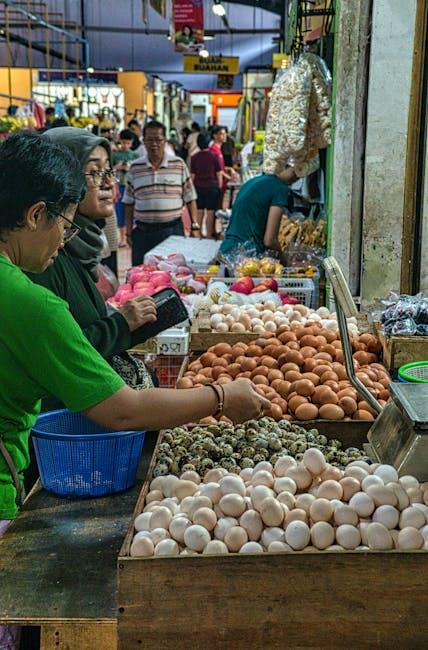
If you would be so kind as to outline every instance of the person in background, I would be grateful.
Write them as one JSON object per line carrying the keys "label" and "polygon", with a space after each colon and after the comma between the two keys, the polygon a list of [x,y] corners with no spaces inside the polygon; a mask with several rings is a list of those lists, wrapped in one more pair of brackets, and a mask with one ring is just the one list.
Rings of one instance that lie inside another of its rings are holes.
{"label": "person in background", "polygon": [[200,134],[197,140],[197,146],[199,151],[192,156],[190,163],[190,170],[197,194],[198,222],[199,227],[202,228],[204,214],[206,211],[206,219],[205,223],[206,231],[206,237],[209,239],[215,239],[215,211],[218,206],[220,192],[220,188],[222,184],[222,172],[219,157],[213,152],[209,150],[210,139],[208,135]]}
{"label": "person in background", "polygon": [[45,129],[50,128],[52,124],[52,123],[55,119],[55,111],[54,107],[50,106],[48,106],[45,111]]}
{"label": "person in background", "polygon": [[131,150],[137,152],[139,156],[145,156],[147,153],[143,140],[143,133],[142,128],[140,123],[137,119],[133,118],[128,122],[127,127],[133,134],[133,144]]}
{"label": "person in background", "polygon": [[139,157],[138,152],[132,150],[134,135],[130,129],[123,129],[119,135],[119,148],[112,153],[112,161],[113,169],[117,172],[119,181],[118,188],[118,194],[116,200],[116,209],[117,223],[119,231],[119,247],[127,247],[126,236],[125,209],[122,200],[126,184],[126,175],[129,170],[131,162]]}
{"label": "person in background", "polygon": [[187,145],[188,139],[191,133],[190,129],[188,127],[184,127],[181,131],[181,145],[180,150],[178,155],[184,161],[186,161],[188,156],[188,152]]}
{"label": "person in background", "polygon": [[196,193],[187,165],[178,157],[166,154],[166,130],[163,124],[155,120],[145,125],[143,133],[148,155],[133,162],[127,176],[127,183],[123,199],[127,226],[127,239],[132,248],[132,266],[142,264],[146,253],[172,235],[184,236],[182,218],[183,206],[187,205],[194,229],[199,229],[197,218]]}
{"label": "person in background", "polygon": [[234,154],[235,146],[234,141],[229,134],[227,127],[225,127],[226,135],[226,141],[222,143],[221,148],[226,169],[227,168],[233,169]]}
{"label": "person in background", "polygon": [[191,127],[191,132],[188,137],[186,142],[187,156],[187,163],[190,169],[190,160],[193,155],[199,151],[198,144],[197,145],[198,138],[201,132],[200,125],[196,122],[192,122]]}
{"label": "person in background", "polygon": [[216,154],[220,163],[222,175],[222,183],[220,192],[218,208],[222,210],[224,197],[227,187],[229,181],[234,180],[236,176],[232,168],[225,165],[225,163],[222,151],[222,147],[227,139],[226,127],[218,126],[213,128],[212,135],[213,141],[210,146],[210,151]]}
{"label": "person in background", "polygon": [[232,251],[240,246],[245,245],[253,249],[259,254],[264,254],[267,249],[281,252],[278,236],[282,216],[290,201],[290,191],[289,186],[297,180],[293,167],[287,167],[281,175],[263,175],[257,176],[247,181],[240,190],[233,206],[231,218],[219,251],[221,255],[229,255]]}
{"label": "person in background", "polygon": [[[154,431],[178,426],[210,415],[222,413],[236,423],[261,415],[271,404],[256,392],[249,379],[240,379],[218,388],[207,386],[186,390],[152,388],[138,392],[127,385],[91,345],[70,312],[68,305],[49,290],[32,282],[23,272],[41,273],[54,266],[65,244],[78,236],[79,229],[73,222],[78,204],[82,205],[85,185],[81,167],[67,148],[55,145],[45,136],[24,133],[11,136],[0,148],[0,327],[0,535],[4,534],[11,521],[17,517],[24,497],[24,475],[29,463],[29,437],[40,412],[42,398],[51,395],[63,402],[72,412],[82,412],[96,423],[113,431]],[[19,629],[0,625],[0,649],[15,650],[19,644]],[[92,171],[102,173],[92,177],[106,183],[108,168],[101,169],[97,164]]]}

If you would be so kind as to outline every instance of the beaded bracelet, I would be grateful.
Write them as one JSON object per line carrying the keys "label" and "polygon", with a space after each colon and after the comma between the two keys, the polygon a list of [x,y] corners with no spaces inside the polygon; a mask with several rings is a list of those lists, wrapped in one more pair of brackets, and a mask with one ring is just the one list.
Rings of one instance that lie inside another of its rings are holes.
{"label": "beaded bracelet", "polygon": [[218,385],[208,384],[206,385],[211,388],[217,396],[218,402],[217,408],[213,415],[213,417],[217,417],[222,415],[223,414],[224,404],[224,390],[222,385]]}

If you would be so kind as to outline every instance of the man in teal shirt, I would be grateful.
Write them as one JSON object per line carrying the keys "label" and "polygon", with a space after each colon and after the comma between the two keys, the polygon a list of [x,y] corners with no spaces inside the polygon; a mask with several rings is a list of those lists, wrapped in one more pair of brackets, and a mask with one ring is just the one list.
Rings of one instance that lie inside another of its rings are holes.
{"label": "man in teal shirt", "polygon": [[262,175],[251,179],[242,186],[233,207],[230,222],[220,249],[221,255],[229,255],[237,248],[244,245],[249,249],[255,249],[258,254],[263,254],[266,249],[281,251],[278,236],[282,215],[290,200],[290,191],[288,185],[296,181],[296,177],[293,169],[289,166],[280,176],[272,175]]}

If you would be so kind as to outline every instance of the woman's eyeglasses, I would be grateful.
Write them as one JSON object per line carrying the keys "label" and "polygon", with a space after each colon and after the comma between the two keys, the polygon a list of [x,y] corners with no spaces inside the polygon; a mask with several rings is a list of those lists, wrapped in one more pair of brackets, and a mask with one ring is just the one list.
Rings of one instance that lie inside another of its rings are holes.
{"label": "woman's eyeglasses", "polygon": [[57,216],[62,218],[70,225],[64,228],[63,237],[63,243],[66,244],[72,240],[76,236],[80,233],[81,229],[82,228],[69,219],[63,214],[58,214]]}
{"label": "woman's eyeglasses", "polygon": [[115,173],[113,169],[107,169],[103,170],[94,170],[90,172],[85,172],[85,176],[91,177],[93,185],[96,187],[102,187],[107,182],[111,183],[115,183],[119,181],[119,180]]}

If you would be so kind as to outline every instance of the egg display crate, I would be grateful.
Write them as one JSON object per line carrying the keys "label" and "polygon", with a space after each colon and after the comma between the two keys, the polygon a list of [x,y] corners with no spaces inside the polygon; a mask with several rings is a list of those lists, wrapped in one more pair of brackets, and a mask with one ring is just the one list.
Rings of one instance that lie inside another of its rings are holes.
{"label": "egg display crate", "polygon": [[377,335],[382,345],[384,364],[394,377],[396,376],[399,368],[406,364],[415,362],[428,357],[428,336],[389,336],[385,335],[381,324],[377,321],[374,325]]}
{"label": "egg display crate", "polygon": [[[311,307],[315,291],[315,285],[312,279],[306,278],[298,278],[279,276],[261,276],[257,277],[251,277],[256,287],[269,277],[274,278],[278,284],[278,288],[281,293],[286,293],[291,297],[296,299],[299,303],[308,307]],[[208,285],[208,290],[214,281],[219,281],[229,286],[238,280],[238,278],[219,278],[210,281]],[[245,298],[245,294],[239,294],[242,296]]]}
{"label": "egg display crate", "polygon": [[[235,648],[395,648],[400,638],[400,648],[424,648],[428,637],[426,573],[428,566],[428,553],[424,551],[308,551],[277,554],[244,555],[240,554],[140,558],[130,556],[135,517],[142,511],[151,481],[162,433],[154,452],[146,479],[137,501],[118,559],[118,650],[127,650],[134,647],[158,648],[161,638],[164,650],[186,650],[190,647],[201,648],[226,648],[232,639]],[[336,428],[330,429],[330,423],[323,422],[319,429],[327,437],[339,439],[344,445],[362,447],[367,441],[365,428],[369,423],[359,422],[360,432]],[[303,423],[304,428],[313,428],[313,423]],[[198,620],[198,625],[192,625],[190,620]]]}

